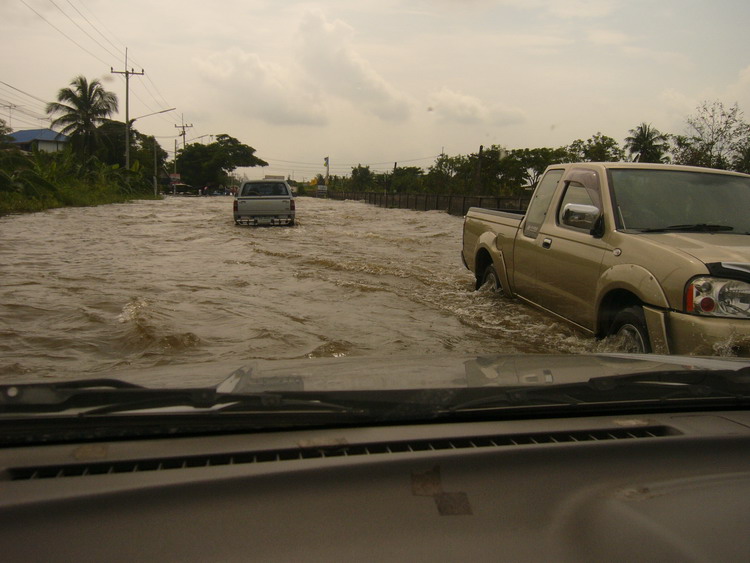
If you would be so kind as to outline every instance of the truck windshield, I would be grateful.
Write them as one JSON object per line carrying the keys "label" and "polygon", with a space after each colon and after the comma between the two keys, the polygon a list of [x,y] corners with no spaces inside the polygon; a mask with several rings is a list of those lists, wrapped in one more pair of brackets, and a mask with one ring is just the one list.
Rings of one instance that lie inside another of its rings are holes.
{"label": "truck windshield", "polygon": [[277,182],[269,182],[267,183],[250,183],[244,185],[241,194],[243,196],[286,196],[288,193],[284,185]]}
{"label": "truck windshield", "polygon": [[618,228],[625,229],[657,231],[674,229],[687,230],[693,225],[697,231],[718,231],[745,234],[750,233],[750,216],[746,213],[750,205],[750,178],[725,174],[684,171],[674,171],[639,169],[611,169],[611,178]]}

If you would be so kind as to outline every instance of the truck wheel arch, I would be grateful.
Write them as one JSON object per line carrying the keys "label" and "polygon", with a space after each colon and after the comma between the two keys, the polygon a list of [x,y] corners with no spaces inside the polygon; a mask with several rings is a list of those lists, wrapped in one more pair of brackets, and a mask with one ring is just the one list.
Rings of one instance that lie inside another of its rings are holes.
{"label": "truck wheel arch", "polygon": [[499,285],[507,296],[509,290],[507,274],[501,252],[494,256],[487,247],[482,246],[477,252],[475,257],[474,268],[476,282],[475,283],[475,289],[480,289],[485,281],[485,273],[490,265],[494,265],[495,271]]}
{"label": "truck wheel arch", "polygon": [[597,293],[601,296],[598,305],[596,332],[597,336],[606,336],[615,317],[620,311],[633,306],[649,306],[665,310],[670,308],[668,300],[661,286],[654,275],[643,267],[632,264],[622,264],[613,267],[604,272],[600,279],[600,289]]}

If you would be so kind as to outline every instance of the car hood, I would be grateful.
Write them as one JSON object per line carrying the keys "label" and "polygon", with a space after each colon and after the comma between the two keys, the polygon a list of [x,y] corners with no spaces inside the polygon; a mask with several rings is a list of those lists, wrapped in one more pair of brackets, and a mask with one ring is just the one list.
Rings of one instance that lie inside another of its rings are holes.
{"label": "car hood", "polygon": [[721,233],[649,233],[653,240],[661,244],[686,253],[705,263],[727,262],[732,263],[742,263],[747,264],[750,260],[750,236],[746,235]]}
{"label": "car hood", "polygon": [[381,390],[451,388],[497,386],[532,386],[579,382],[595,377],[662,371],[701,369],[737,369],[750,365],[750,359],[734,358],[714,358],[621,354],[593,354],[589,355],[496,355],[476,356],[452,355],[320,358],[288,360],[256,360],[243,366],[227,363],[191,366],[175,365],[137,371],[112,373],[114,377],[150,387],[199,386],[217,385],[217,391],[227,392]]}

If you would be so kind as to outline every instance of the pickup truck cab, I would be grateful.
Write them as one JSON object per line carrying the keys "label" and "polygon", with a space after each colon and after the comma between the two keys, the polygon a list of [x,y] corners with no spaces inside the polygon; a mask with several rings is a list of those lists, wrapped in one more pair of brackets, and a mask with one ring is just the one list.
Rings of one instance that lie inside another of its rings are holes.
{"label": "pickup truck cab", "polygon": [[261,225],[283,225],[292,226],[295,222],[295,200],[291,188],[284,180],[272,179],[245,181],[239,189],[234,201],[233,216],[236,224]]}
{"label": "pickup truck cab", "polygon": [[635,163],[581,163],[549,166],[538,184],[525,214],[470,207],[464,219],[462,260],[475,275],[478,288],[488,283],[507,294],[539,308],[597,338],[612,335],[622,338],[628,351],[711,355],[750,354],[750,175],[703,168]]}

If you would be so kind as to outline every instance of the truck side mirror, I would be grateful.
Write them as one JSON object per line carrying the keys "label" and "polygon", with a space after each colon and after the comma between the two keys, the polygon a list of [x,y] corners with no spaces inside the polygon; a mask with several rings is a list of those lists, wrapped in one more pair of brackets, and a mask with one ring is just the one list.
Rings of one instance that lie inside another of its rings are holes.
{"label": "truck side mirror", "polygon": [[597,223],[601,217],[601,210],[595,206],[592,205],[571,203],[564,206],[562,216],[562,221],[563,225],[574,228],[586,230],[593,234],[593,231],[597,225]]}

